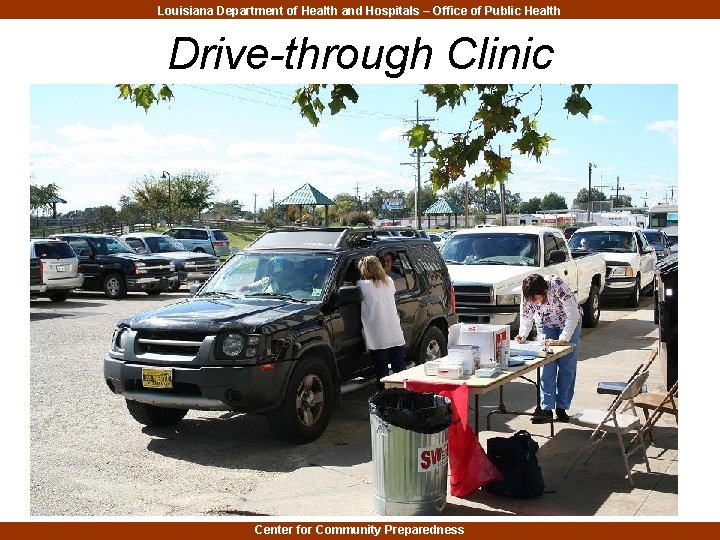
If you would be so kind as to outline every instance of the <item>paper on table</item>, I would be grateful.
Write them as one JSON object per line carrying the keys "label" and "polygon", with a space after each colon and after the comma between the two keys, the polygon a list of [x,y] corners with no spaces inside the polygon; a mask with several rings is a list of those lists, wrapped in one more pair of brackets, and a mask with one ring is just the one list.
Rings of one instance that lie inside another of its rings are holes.
{"label": "paper on table", "polygon": [[527,341],[524,343],[519,343],[514,340],[510,340],[510,355],[521,354],[526,354],[536,356],[541,356],[542,351],[546,351],[546,347],[544,345],[541,341]]}

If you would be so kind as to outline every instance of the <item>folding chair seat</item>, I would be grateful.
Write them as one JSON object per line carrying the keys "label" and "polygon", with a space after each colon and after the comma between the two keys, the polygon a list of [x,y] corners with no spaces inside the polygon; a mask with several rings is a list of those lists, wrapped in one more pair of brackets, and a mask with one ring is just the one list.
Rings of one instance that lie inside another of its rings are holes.
{"label": "folding chair seat", "polygon": [[[658,346],[654,345],[649,351],[645,360],[634,372],[628,380],[624,382],[616,381],[602,381],[597,384],[597,394],[606,394],[617,395],[621,393],[628,383],[634,377],[640,372],[649,370],[658,353]],[[647,392],[647,385],[643,385],[641,389],[641,393]]]}
{"label": "folding chair seat", "polygon": [[645,422],[641,427],[641,434],[647,433],[652,442],[652,433],[651,428],[663,414],[671,414],[675,416],[676,423],[678,423],[678,382],[675,383],[666,394],[652,392],[639,395],[634,401],[635,406],[643,410],[645,418]]}
{"label": "folding chair seat", "polygon": [[[583,463],[587,463],[597,447],[608,433],[614,433],[618,441],[628,479],[631,485],[634,487],[628,457],[640,450],[649,473],[650,467],[641,431],[641,420],[638,416],[634,404],[634,400],[649,377],[648,370],[639,373],[630,380],[623,390],[614,400],[607,410],[591,409],[585,409],[571,416],[571,422],[576,425],[593,428],[593,431],[588,442],[577,454],[563,476],[567,476],[582,455],[589,450]],[[622,436],[635,430],[636,436],[631,444],[626,448]],[[631,410],[632,414],[619,413],[620,405],[626,405],[626,408]]]}

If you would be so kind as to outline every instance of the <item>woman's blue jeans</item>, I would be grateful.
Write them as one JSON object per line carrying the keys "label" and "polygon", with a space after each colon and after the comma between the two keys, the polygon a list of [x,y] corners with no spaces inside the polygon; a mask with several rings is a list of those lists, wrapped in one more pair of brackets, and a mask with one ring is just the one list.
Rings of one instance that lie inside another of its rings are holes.
{"label": "woman's blue jeans", "polygon": [[[541,396],[541,408],[544,410],[561,409],[565,410],[569,409],[574,393],[579,352],[579,343],[582,325],[579,323],[570,341],[575,345],[571,353],[542,367],[540,384]],[[538,335],[543,335],[548,339],[558,339],[563,328],[538,327]]]}
{"label": "woman's blue jeans", "polygon": [[390,364],[394,373],[400,372],[405,369],[405,347],[401,345],[385,349],[371,350],[370,354],[375,367],[377,382],[382,378],[388,375],[388,364]]}

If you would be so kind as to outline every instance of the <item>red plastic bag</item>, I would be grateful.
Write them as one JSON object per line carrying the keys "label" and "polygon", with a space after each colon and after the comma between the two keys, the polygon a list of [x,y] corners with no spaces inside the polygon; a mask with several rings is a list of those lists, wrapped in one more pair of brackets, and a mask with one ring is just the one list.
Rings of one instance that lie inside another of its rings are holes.
{"label": "red plastic bag", "polygon": [[469,393],[467,385],[457,385],[441,383],[430,383],[406,380],[405,387],[409,390],[419,392],[432,392],[450,399],[453,416],[453,421],[449,428],[448,435],[448,453],[450,472],[450,495],[462,497],[492,482],[504,479],[502,474],[489,459],[468,423],[468,403]]}

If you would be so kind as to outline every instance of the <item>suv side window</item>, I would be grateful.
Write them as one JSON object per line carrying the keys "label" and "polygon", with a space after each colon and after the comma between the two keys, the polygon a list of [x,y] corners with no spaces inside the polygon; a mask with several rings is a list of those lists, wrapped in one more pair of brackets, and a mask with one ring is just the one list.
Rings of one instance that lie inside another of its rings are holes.
{"label": "suv side window", "polygon": [[562,236],[554,235],[557,247],[556,249],[558,249],[564,252],[566,256],[566,260],[570,260],[571,258],[565,239]]}
{"label": "suv side window", "polygon": [[553,235],[551,234],[546,234],[543,239],[544,243],[544,262],[545,266],[550,265],[550,252],[557,249],[557,244]]}
{"label": "suv side window", "polygon": [[412,290],[416,288],[416,277],[415,272],[410,263],[407,253],[403,252],[397,252],[397,258],[400,267],[399,269],[401,274],[404,274],[404,278],[395,280],[396,293]]}
{"label": "suv side window", "polygon": [[80,256],[81,252],[84,250],[89,254],[93,252],[89,244],[85,239],[79,238],[69,238],[65,240],[70,244],[70,245],[77,255]]}
{"label": "suv side window", "polygon": [[188,237],[192,239],[201,240],[207,240],[208,238],[208,232],[203,230],[192,230],[188,231],[185,231],[188,233]]}
{"label": "suv side window", "polygon": [[190,237],[188,231],[181,229],[178,230],[174,232],[174,237],[178,239],[189,239]]}

